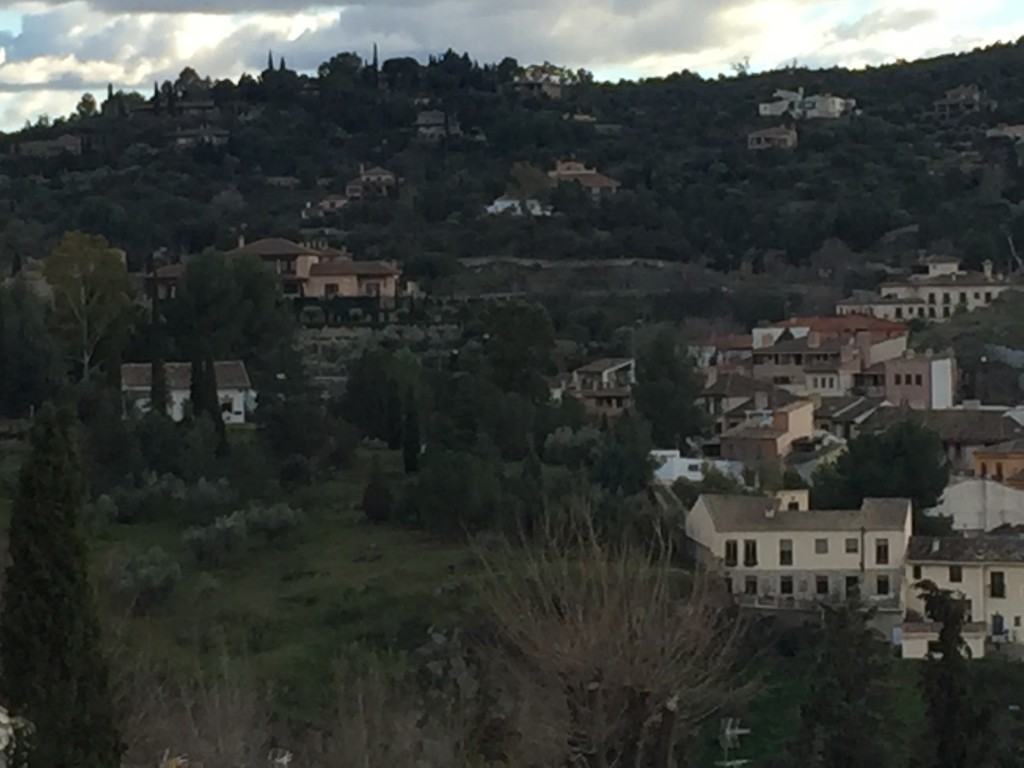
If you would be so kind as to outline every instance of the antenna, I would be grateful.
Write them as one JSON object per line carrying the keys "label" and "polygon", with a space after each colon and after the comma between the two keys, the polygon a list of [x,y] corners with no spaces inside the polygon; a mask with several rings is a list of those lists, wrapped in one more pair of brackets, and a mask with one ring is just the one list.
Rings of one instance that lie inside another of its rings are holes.
{"label": "antenna", "polygon": [[714,764],[720,768],[737,768],[752,762],[747,759],[730,759],[729,754],[731,750],[739,748],[740,737],[751,733],[751,729],[741,727],[739,718],[722,718],[719,741],[723,751],[723,759]]}

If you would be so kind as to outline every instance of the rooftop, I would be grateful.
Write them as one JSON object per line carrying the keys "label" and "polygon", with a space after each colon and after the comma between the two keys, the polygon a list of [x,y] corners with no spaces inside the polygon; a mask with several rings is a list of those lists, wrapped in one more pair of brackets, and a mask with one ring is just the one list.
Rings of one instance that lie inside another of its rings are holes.
{"label": "rooftop", "polygon": [[923,562],[1006,563],[1024,563],[1024,536],[1015,533],[1001,535],[991,534],[968,537],[956,536],[938,537],[912,536],[907,551],[907,562]]}
{"label": "rooftop", "polygon": [[922,410],[886,406],[878,409],[864,424],[865,431],[883,431],[900,422],[907,420],[914,421],[937,432],[944,442],[962,443],[976,445],[993,445],[1019,437],[1024,437],[1024,427],[1008,415],[1005,410],[961,408]]}
{"label": "rooftop", "polygon": [[577,369],[577,373],[601,373],[618,369],[635,363],[633,358],[603,358],[591,362]]}
{"label": "rooftop", "polygon": [[338,259],[319,263],[311,265],[309,273],[311,277],[344,276],[378,276],[382,277],[391,276],[397,276],[401,274],[400,270],[392,264],[378,261],[355,261],[347,259]]}
{"label": "rooftop", "polygon": [[307,255],[320,255],[317,251],[283,238],[266,238],[243,245],[228,252],[231,255],[244,255],[249,254],[261,256],[284,257],[295,257]]}
{"label": "rooftop", "polygon": [[793,510],[781,508],[778,500],[766,497],[735,495],[704,495],[697,500],[705,504],[717,532],[776,531],[834,531],[887,530],[900,531],[906,528],[911,510],[910,501],[906,499],[865,499],[860,510]]}
{"label": "rooftop", "polygon": [[702,391],[701,395],[707,397],[727,397],[731,398],[740,397],[752,398],[759,392],[774,394],[782,393],[789,396],[788,392],[768,382],[756,379],[740,373],[730,372],[719,376],[714,383],[708,386]]}
{"label": "rooftop", "polygon": [[815,417],[819,419],[826,419],[837,422],[856,423],[867,417],[883,405],[884,400],[877,398],[872,398],[852,396],[846,397],[824,397],[815,412]]}
{"label": "rooftop", "polygon": [[[217,385],[218,389],[251,389],[251,383],[243,361],[234,360],[232,361],[218,361],[214,363]],[[152,384],[152,367],[150,363],[129,363],[121,366],[122,390],[149,390]],[[188,390],[191,386],[191,363],[169,362],[164,365],[168,390]]]}
{"label": "rooftop", "polygon": [[983,450],[987,453],[1024,453],[1024,437],[1023,437],[988,446]]}
{"label": "rooftop", "polygon": [[905,324],[898,322],[868,315],[843,315],[841,316],[827,316],[795,317],[770,324],[767,328],[807,328],[824,336],[832,335],[853,334],[862,331],[870,331],[894,333],[907,333],[908,329]]}

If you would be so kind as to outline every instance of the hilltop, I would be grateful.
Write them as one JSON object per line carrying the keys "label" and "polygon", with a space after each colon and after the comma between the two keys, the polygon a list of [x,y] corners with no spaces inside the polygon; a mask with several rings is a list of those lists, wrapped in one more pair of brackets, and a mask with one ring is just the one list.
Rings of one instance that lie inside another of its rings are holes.
{"label": "hilltop", "polygon": [[[938,247],[959,252],[971,268],[990,257],[1002,270],[1011,264],[1006,235],[1024,235],[1018,207],[1024,188],[1012,140],[986,138],[986,129],[1024,120],[1023,47],[1018,44],[859,71],[790,69],[709,81],[685,72],[658,79],[604,85],[552,66],[525,69],[513,60],[482,66],[452,51],[423,65],[409,59],[365,63],[352,53],[335,56],[313,76],[299,75],[278,61],[258,75],[214,82],[187,68],[176,81],[157,85],[149,98],[111,88],[101,104],[89,95],[71,119],[45,120],[3,139],[0,256],[7,263],[39,257],[62,231],[78,227],[108,237],[140,269],[155,250],[170,262],[209,247],[229,248],[241,234],[327,240],[363,258],[396,259],[414,277],[436,282],[458,271],[457,259],[501,256],[547,259],[651,259],[697,265],[721,272],[801,270],[802,283],[829,282],[837,296],[872,280],[871,274],[850,273],[873,261],[904,262],[919,248]],[[781,89],[854,98],[857,109],[835,120],[761,116],[757,107]],[[552,185],[547,172],[572,157],[620,186],[594,204],[577,185]],[[975,84],[994,107],[959,119],[940,120],[932,107],[948,90]],[[793,150],[749,151],[747,133],[781,125],[795,126],[800,142]],[[554,216],[488,215],[484,209],[502,195],[538,199]],[[386,194],[350,196],[352,182],[371,167],[395,174]],[[897,229],[906,233],[895,248],[883,238]]]}

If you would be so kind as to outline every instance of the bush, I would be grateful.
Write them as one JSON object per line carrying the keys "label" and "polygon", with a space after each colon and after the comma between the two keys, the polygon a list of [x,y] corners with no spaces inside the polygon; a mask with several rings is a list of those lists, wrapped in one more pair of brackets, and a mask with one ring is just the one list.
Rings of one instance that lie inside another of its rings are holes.
{"label": "bush", "polygon": [[158,476],[151,474],[144,477],[141,485],[137,487],[120,487],[113,490],[110,497],[117,511],[117,521],[125,524],[173,519],[201,523],[211,521],[232,509],[238,501],[237,494],[225,480],[209,481],[201,478],[195,485],[189,486],[179,478],[169,474]]}
{"label": "bush", "polygon": [[130,558],[123,567],[118,586],[121,592],[130,596],[133,600],[134,611],[142,614],[165,600],[171,593],[181,577],[181,566],[160,547],[154,547],[146,552]]}
{"label": "bush", "polygon": [[257,505],[249,508],[244,514],[245,522],[248,530],[254,534],[262,536],[267,543],[279,540],[285,537],[299,526],[302,520],[302,514],[285,503],[280,503],[267,507]]}
{"label": "bush", "polygon": [[293,454],[287,457],[282,464],[279,474],[279,481],[282,489],[288,492],[293,492],[311,483],[313,475],[313,466],[310,460],[299,454]]}
{"label": "bush", "polygon": [[91,531],[96,532],[117,521],[119,517],[119,507],[110,495],[104,494],[85,506],[82,512],[86,525]]}
{"label": "bush", "polygon": [[192,526],[183,533],[183,541],[190,548],[200,565],[206,567],[219,567],[229,555],[237,553],[243,549],[247,541],[248,531],[244,512],[239,511],[228,515],[218,517],[213,524],[206,526]]}

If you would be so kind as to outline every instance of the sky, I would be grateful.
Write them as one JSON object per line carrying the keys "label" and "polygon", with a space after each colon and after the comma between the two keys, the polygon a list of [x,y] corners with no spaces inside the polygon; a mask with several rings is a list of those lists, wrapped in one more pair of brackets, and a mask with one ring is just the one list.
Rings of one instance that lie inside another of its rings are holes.
{"label": "sky", "polygon": [[511,55],[524,64],[547,61],[592,70],[599,79],[638,78],[687,69],[709,76],[731,71],[731,64],[748,58],[754,71],[794,61],[811,66],[861,66],[964,50],[1024,36],[1024,0],[350,0],[342,4],[297,0],[0,0],[0,131],[16,128],[44,113],[54,117],[71,112],[83,93],[92,92],[101,101],[110,82],[116,88],[151,93],[153,80],[173,79],[187,65],[204,76],[237,78],[243,71],[257,72],[265,66],[268,50],[285,57],[289,68],[312,71],[336,52],[353,50],[368,58],[375,42],[383,60],[401,55],[420,58],[452,48],[485,63]]}

